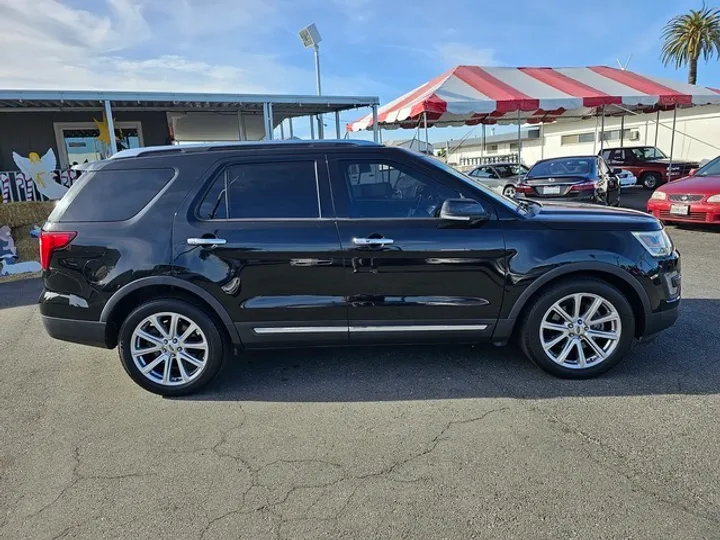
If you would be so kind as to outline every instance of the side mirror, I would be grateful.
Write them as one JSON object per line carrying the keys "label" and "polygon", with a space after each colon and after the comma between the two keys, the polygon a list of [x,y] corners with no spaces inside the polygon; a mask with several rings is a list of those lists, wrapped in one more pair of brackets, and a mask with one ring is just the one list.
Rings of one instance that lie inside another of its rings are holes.
{"label": "side mirror", "polygon": [[611,171],[613,175],[617,175],[622,174],[622,169],[620,168],[613,168]]}
{"label": "side mirror", "polygon": [[478,202],[471,199],[448,199],[443,202],[440,212],[440,218],[445,220],[456,221],[460,221],[472,223],[487,221],[490,217],[483,205]]}
{"label": "side mirror", "polygon": [[693,168],[689,170],[688,175],[689,176],[695,176],[698,170],[697,168]]}

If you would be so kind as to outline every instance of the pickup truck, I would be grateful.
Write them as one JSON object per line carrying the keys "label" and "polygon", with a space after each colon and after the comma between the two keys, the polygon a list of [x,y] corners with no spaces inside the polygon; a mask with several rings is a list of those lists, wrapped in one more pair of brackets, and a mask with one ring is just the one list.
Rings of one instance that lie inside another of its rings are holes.
{"label": "pickup truck", "polygon": [[[635,147],[611,148],[605,148],[600,154],[612,168],[621,168],[631,172],[646,189],[654,189],[666,182],[679,179],[689,175],[691,170],[699,167],[699,163],[674,158],[671,165],[669,158],[658,148],[651,146],[633,146]],[[667,170],[670,165],[672,170]]]}

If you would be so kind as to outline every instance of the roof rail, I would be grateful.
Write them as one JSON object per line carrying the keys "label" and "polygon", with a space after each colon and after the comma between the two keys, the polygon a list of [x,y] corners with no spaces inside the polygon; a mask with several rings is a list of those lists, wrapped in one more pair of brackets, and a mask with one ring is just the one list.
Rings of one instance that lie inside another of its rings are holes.
{"label": "roof rail", "polygon": [[154,154],[176,153],[180,154],[187,153],[241,149],[255,149],[287,146],[297,148],[305,147],[312,148],[352,147],[367,146],[382,146],[378,143],[360,139],[354,140],[309,140],[247,141],[212,143],[200,143],[143,147],[123,150],[113,155],[108,159],[118,159],[138,157]]}

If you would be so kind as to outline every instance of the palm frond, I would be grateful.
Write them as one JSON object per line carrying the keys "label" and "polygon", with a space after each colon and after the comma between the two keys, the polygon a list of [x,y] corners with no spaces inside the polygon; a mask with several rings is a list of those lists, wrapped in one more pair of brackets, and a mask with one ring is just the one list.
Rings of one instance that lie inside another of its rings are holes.
{"label": "palm frond", "polygon": [[672,64],[677,68],[695,61],[701,56],[706,61],[716,55],[720,58],[720,9],[703,6],[702,9],[689,11],[689,13],[673,17],[664,27],[661,35],[663,42],[661,54],[661,60],[665,65]]}

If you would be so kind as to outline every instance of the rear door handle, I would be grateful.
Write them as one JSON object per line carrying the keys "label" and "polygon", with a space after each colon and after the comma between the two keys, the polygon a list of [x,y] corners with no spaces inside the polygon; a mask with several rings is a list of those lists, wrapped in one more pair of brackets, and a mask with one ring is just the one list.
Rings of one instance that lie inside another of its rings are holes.
{"label": "rear door handle", "polygon": [[394,240],[387,238],[353,238],[353,243],[358,246],[386,246],[394,244]]}
{"label": "rear door handle", "polygon": [[216,238],[187,238],[187,245],[200,246],[213,246],[224,245],[228,242],[224,239]]}

